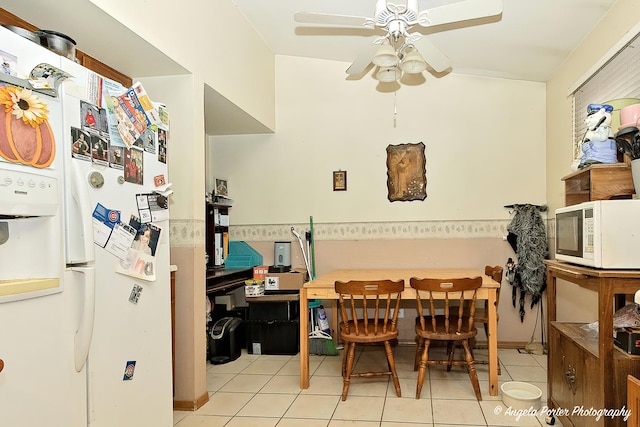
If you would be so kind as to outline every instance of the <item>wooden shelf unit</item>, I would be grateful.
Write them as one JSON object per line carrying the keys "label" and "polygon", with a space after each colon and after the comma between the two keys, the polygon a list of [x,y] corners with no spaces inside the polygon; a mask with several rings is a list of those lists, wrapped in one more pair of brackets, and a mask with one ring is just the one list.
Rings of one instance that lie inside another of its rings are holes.
{"label": "wooden shelf unit", "polygon": [[[569,417],[560,417],[563,426],[590,427],[588,426],[622,427],[627,425],[622,417],[612,418],[603,417],[596,421],[596,417],[572,416],[571,412],[575,406],[598,409],[617,409],[626,405],[627,375],[640,376],[640,357],[629,355],[615,347],[613,337],[613,312],[624,305],[627,295],[633,295],[640,287],[640,270],[605,270],[579,266],[553,260],[547,260],[547,298],[548,310],[547,329],[549,333],[548,374],[548,403],[549,408],[568,409],[570,413]],[[583,324],[558,322],[556,301],[557,279],[568,281],[598,294],[598,317],[599,333],[595,336],[582,328]]]}
{"label": "wooden shelf unit", "polygon": [[222,244],[225,246],[224,259],[228,256],[227,250],[228,248],[228,235],[229,229],[228,225],[221,225],[218,218],[219,215],[229,216],[230,205],[226,205],[215,203],[206,202],[206,207],[207,211],[205,220],[206,228],[206,252],[208,256],[207,269],[215,268],[224,269],[224,263],[218,265],[215,260],[215,245],[216,234],[226,235],[226,244]]}
{"label": "wooden shelf unit", "polygon": [[573,205],[588,201],[597,200],[605,200],[617,198],[631,198],[635,192],[632,179],[631,168],[625,163],[617,163],[613,164],[595,164],[570,174],[562,178],[565,184],[565,206]]}

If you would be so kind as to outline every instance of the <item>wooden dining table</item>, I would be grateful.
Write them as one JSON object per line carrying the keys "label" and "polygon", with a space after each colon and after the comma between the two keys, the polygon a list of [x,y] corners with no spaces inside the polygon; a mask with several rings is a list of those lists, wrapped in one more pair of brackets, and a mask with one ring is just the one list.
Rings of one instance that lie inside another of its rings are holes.
{"label": "wooden dining table", "polygon": [[[405,288],[402,294],[402,299],[415,300],[415,292],[410,286],[410,278],[429,278],[446,279],[482,276],[483,282],[477,293],[477,300],[488,300],[488,345],[489,367],[489,393],[493,396],[498,395],[498,359],[497,336],[497,310],[496,297],[500,284],[488,276],[484,275],[484,271],[473,269],[349,269],[332,271],[306,283],[300,291],[300,388],[305,389],[309,388],[310,381],[309,374],[309,326],[308,303],[310,299],[332,300],[332,330],[336,332],[338,315],[336,307],[338,296],[334,289],[335,281],[364,280],[404,280]],[[444,293],[433,296],[444,300]]]}

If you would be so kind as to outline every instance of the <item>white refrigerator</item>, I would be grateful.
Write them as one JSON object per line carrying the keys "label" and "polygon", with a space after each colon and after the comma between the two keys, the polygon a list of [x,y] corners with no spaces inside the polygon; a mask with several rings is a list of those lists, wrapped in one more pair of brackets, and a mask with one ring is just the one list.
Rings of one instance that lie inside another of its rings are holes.
{"label": "white refrigerator", "polygon": [[[0,386],[0,425],[13,427],[37,425],[57,427],[172,426],[172,401],[171,329],[168,210],[165,203],[151,215],[145,203],[158,207],[155,182],[161,184],[167,181],[165,146],[159,147],[157,134],[139,147],[117,150],[103,130],[104,106],[96,94],[101,92],[103,80],[88,70],[0,27],[0,55],[8,55],[19,77],[39,63],[48,63],[73,75],[59,86],[56,99],[36,92],[48,111],[48,119],[55,141],[55,158],[49,166],[37,167],[23,155],[20,159],[11,158],[16,147],[0,137],[0,202]],[[137,170],[126,171],[127,160],[109,157],[116,152],[136,159]],[[79,153],[74,142],[83,133],[90,143],[87,153]],[[142,251],[127,251],[122,245],[144,243],[143,237],[151,239]],[[85,120],[89,110],[98,113],[94,122]],[[7,112],[0,119],[13,120]],[[167,131],[161,133],[165,145]]]}

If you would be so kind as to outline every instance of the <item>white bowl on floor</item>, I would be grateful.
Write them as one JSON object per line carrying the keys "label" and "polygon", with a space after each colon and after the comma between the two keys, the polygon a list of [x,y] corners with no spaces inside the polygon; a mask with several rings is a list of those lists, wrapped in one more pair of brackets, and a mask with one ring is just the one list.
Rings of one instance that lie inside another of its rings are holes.
{"label": "white bowl on floor", "polygon": [[515,409],[527,409],[532,408],[538,410],[541,406],[541,401],[542,391],[537,386],[524,382],[513,381],[509,382],[506,382],[501,385],[502,399],[505,406]]}

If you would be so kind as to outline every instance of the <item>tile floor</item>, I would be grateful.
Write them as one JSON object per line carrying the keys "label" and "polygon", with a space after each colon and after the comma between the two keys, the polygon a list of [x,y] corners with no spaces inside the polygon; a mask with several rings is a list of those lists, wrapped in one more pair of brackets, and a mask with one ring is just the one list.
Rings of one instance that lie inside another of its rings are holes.
{"label": "tile floor", "polygon": [[[476,365],[484,400],[477,402],[465,367],[453,367],[449,373],[443,365],[430,366],[420,400],[415,399],[417,373],[413,371],[414,346],[397,346],[394,351],[402,392],[401,399],[396,396],[392,381],[386,377],[353,379],[346,402],[340,399],[342,389],[341,356],[310,356],[310,388],[305,390],[299,389],[299,356],[251,355],[244,352],[240,358],[230,363],[221,365],[207,365],[207,388],[211,399],[196,412],[174,411],[174,427],[274,427],[339,427],[343,426],[384,427],[513,426],[546,426],[543,414],[517,417],[513,414],[507,415],[500,396],[490,396],[488,392],[488,365]],[[546,404],[546,379],[547,355],[531,355],[512,349],[501,349],[499,355],[502,367],[499,383],[512,380],[531,382],[542,390],[542,406]],[[357,354],[356,370],[372,363],[386,364],[382,347],[368,347]],[[435,348],[432,352],[445,359],[445,348]],[[473,352],[478,360],[486,357],[486,349]],[[562,426],[557,419],[554,426]]]}

